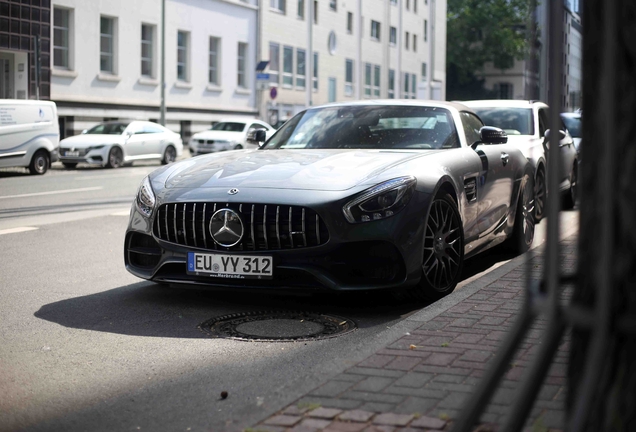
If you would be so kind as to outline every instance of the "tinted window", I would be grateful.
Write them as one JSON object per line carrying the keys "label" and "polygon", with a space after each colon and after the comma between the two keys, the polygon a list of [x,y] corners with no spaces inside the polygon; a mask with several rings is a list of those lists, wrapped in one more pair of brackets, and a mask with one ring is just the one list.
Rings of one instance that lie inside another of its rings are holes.
{"label": "tinted window", "polygon": [[245,127],[245,123],[237,122],[219,122],[212,127],[212,130],[218,130],[236,132],[241,132],[243,131]]}
{"label": "tinted window", "polygon": [[449,111],[442,108],[411,106],[349,106],[345,107],[328,107],[304,111],[287,122],[264,148],[321,148],[406,149],[435,149],[460,147],[456,129]]}
{"label": "tinted window", "polygon": [[581,118],[578,116],[561,115],[561,116],[566,128],[572,137],[581,138]]}
{"label": "tinted window", "polygon": [[123,123],[104,123],[96,126],[88,130],[85,134],[107,134],[118,135],[123,133],[127,126],[127,124]]}
{"label": "tinted window", "polygon": [[485,125],[497,127],[502,129],[509,135],[534,135],[534,126],[533,122],[532,109],[528,108],[490,108],[477,107],[473,109],[481,119]]}

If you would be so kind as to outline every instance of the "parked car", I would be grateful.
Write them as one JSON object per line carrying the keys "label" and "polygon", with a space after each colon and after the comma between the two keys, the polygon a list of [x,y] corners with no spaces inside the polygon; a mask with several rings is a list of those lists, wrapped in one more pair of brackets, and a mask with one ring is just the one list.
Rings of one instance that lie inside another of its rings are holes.
{"label": "parked car", "polygon": [[63,139],[60,144],[60,159],[64,166],[70,169],[74,168],[80,163],[104,166],[110,168],[115,168],[141,160],[160,160],[163,165],[173,162],[182,154],[183,144],[180,135],[156,123],[148,121],[133,121],[129,122],[111,121],[99,124],[90,129],[84,131],[79,135]]}
{"label": "parked car", "polygon": [[30,173],[36,175],[45,174],[49,168],[51,163],[57,161],[59,141],[60,136],[56,103],[48,101],[0,99],[0,168],[11,167],[27,167]]}
{"label": "parked car", "polygon": [[[546,179],[547,169],[547,148],[546,133],[548,129],[549,107],[544,103],[536,101],[520,100],[481,100],[462,102],[474,110],[486,125],[498,127],[504,130],[508,135],[510,143],[516,144],[531,162],[535,169],[535,217],[537,221],[541,220],[545,214],[545,206],[547,202],[547,183]],[[565,133],[560,141],[561,155],[561,166],[559,182],[559,188],[564,198],[564,208],[572,208],[575,204],[578,170],[577,156],[572,139],[563,127]]]}
{"label": "parked car", "polygon": [[[335,104],[310,108],[293,117],[259,149],[206,155],[157,169],[142,181],[133,206],[125,238],[124,260],[127,270],[138,277],[162,283],[219,288],[294,288],[304,290],[342,290],[389,289],[407,297],[437,299],[453,291],[460,277],[464,260],[506,241],[518,253],[528,250],[534,236],[533,201],[533,168],[515,144],[507,144],[505,131],[487,126],[465,105],[447,102],[385,100]],[[266,130],[257,130],[255,141],[265,142]]]}
{"label": "parked car", "polygon": [[252,143],[248,143],[247,138],[248,134],[256,130],[261,129],[265,130],[268,137],[272,135],[276,130],[266,123],[260,120],[230,119],[225,119],[215,124],[211,129],[194,134],[189,142],[189,148],[192,156],[222,151],[243,149],[257,147]]}

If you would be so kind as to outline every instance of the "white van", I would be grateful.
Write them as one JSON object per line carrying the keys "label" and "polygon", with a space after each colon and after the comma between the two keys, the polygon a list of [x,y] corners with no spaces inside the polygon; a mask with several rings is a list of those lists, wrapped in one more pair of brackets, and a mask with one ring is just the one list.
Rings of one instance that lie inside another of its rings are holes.
{"label": "white van", "polygon": [[0,99],[0,168],[9,167],[28,167],[31,174],[36,174],[40,175],[46,173],[51,163],[59,160],[59,128],[56,104],[50,101]]}

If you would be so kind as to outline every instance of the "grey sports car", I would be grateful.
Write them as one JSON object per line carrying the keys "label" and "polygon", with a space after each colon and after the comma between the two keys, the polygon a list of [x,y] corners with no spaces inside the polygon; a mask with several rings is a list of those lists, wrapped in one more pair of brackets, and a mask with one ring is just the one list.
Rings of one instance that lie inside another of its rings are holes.
{"label": "grey sports car", "polygon": [[[460,277],[464,260],[506,241],[519,254],[527,250],[534,236],[532,166],[499,128],[486,127],[470,109],[458,103],[385,100],[329,105],[307,109],[291,119],[257,150],[240,150],[202,156],[161,167],[144,179],[133,204],[125,241],[125,266],[133,275],[160,283],[236,289],[362,290],[387,288],[410,298],[435,300],[453,291]],[[264,134],[256,132],[255,140],[264,141]]]}

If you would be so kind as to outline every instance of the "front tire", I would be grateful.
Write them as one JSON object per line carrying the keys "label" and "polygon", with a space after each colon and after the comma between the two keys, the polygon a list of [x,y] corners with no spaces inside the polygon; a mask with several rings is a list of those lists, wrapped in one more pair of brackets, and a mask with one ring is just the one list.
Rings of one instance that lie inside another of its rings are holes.
{"label": "front tire", "polygon": [[234,150],[239,150],[244,148],[242,144],[237,144],[234,148]]}
{"label": "front tire", "polygon": [[45,174],[50,166],[50,158],[48,152],[45,150],[37,150],[33,156],[29,165],[29,171],[31,175],[41,175]]}
{"label": "front tire", "polygon": [[506,242],[506,248],[517,255],[527,252],[530,248],[534,238],[535,224],[533,193],[534,189],[531,178],[528,175],[527,179],[520,192],[516,211],[513,231],[511,236]]}
{"label": "front tire", "polygon": [[164,154],[161,162],[164,166],[165,165],[172,163],[176,160],[176,149],[171,145],[170,145],[165,149]]}
{"label": "front tire", "polygon": [[570,210],[575,207],[578,196],[578,181],[577,164],[576,161],[573,167],[570,178],[570,187],[567,192],[568,193],[564,196],[563,205],[565,210]]}
{"label": "front tire", "polygon": [[461,219],[457,206],[450,195],[445,194],[435,198],[431,206],[425,225],[422,264],[422,275],[418,285],[398,294],[397,298],[421,301],[435,301],[451,293],[455,288],[461,277],[464,258],[464,237]]}
{"label": "front tire", "polygon": [[118,147],[114,147],[109,150],[108,161],[106,167],[109,168],[118,168],[122,166],[123,162],[123,154],[122,150]]}

